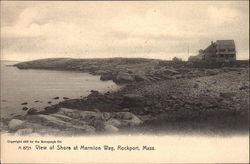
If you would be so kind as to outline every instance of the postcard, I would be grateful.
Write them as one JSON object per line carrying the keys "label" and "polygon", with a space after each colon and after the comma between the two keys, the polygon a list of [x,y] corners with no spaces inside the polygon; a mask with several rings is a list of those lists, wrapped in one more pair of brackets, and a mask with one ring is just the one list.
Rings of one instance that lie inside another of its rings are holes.
{"label": "postcard", "polygon": [[249,163],[249,1],[1,1],[1,88],[0,92],[1,132],[1,163],[7,163]]}

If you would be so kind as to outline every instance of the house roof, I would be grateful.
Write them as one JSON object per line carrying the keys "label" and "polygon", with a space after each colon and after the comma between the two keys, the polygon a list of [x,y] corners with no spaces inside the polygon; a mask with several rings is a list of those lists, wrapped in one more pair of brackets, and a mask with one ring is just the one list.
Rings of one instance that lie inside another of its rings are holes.
{"label": "house roof", "polygon": [[217,39],[216,44],[220,46],[220,45],[224,46],[225,45],[233,45],[234,46],[235,45],[234,40],[218,40]]}

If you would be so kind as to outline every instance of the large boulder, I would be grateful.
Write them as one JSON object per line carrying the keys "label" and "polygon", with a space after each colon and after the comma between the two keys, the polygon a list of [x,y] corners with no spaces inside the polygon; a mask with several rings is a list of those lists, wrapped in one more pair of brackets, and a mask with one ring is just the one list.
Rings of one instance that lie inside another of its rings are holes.
{"label": "large boulder", "polygon": [[121,126],[132,126],[141,124],[143,121],[137,117],[137,116],[132,113],[128,112],[117,112],[114,114],[114,118],[120,121],[121,122]]}
{"label": "large boulder", "polygon": [[40,114],[36,115],[33,115],[29,117],[29,120],[41,123],[43,125],[53,126],[58,127],[62,127],[66,125],[68,123],[66,122],[65,122],[57,118],[50,115],[47,115]]}
{"label": "large boulder", "polygon": [[106,122],[105,121],[105,125],[111,125],[117,127],[123,126],[122,125],[121,121],[117,120],[119,119],[112,118],[110,119]]}
{"label": "large boulder", "polygon": [[[103,113],[96,111],[82,111],[75,109],[64,108],[60,108],[57,114],[63,115],[69,117],[67,118],[79,119],[87,121],[88,120],[94,118],[99,118],[103,117]],[[105,114],[107,115],[107,113]],[[109,116],[105,116],[107,117]]]}
{"label": "large boulder", "polygon": [[128,73],[127,73],[122,72],[118,73],[115,79],[114,78],[115,82],[120,83],[126,83],[133,82],[135,80],[134,76]]}
{"label": "large boulder", "polygon": [[81,115],[79,110],[66,108],[60,108],[58,112],[60,114],[67,116],[71,118],[77,119],[81,118]]}
{"label": "large boulder", "polygon": [[[78,122],[84,122],[94,128],[95,128],[96,131],[100,131],[104,129],[105,116],[106,118],[107,116],[107,112],[104,117],[104,115],[103,113],[96,111],[81,111],[74,109],[61,108],[59,111],[59,114],[65,115],[67,117],[74,118],[72,119],[77,119]],[[76,124],[75,122],[74,124]],[[74,120],[73,121],[74,123]]]}
{"label": "large boulder", "polygon": [[91,126],[87,125],[80,125],[82,126],[72,124],[69,122],[64,121],[51,115],[47,115],[40,114],[36,115],[29,116],[29,120],[32,121],[37,122],[35,123],[39,122],[41,125],[61,129],[72,131],[84,132],[91,133],[95,131],[95,128]]}
{"label": "large boulder", "polygon": [[12,119],[8,124],[8,128],[12,131],[17,131],[15,130],[21,129],[25,127],[24,123],[26,122],[21,120],[16,119]]}
{"label": "large boulder", "polygon": [[122,120],[131,120],[133,118],[133,114],[129,112],[117,112],[116,114],[115,112],[114,118]]}
{"label": "large boulder", "polygon": [[103,112],[102,115],[103,119],[107,121],[108,120],[111,118],[111,113],[107,112]]}
{"label": "large boulder", "polygon": [[55,117],[64,121],[71,121],[72,119],[72,118],[62,114],[58,113],[53,113],[55,114],[51,114],[51,116]]}
{"label": "large boulder", "polygon": [[113,76],[111,73],[104,73],[106,74],[102,74],[100,78],[100,80],[105,81],[109,80],[113,80],[114,77]]}
{"label": "large boulder", "polygon": [[82,111],[81,110],[80,115],[82,119],[87,121],[91,119],[103,119],[103,117],[102,113],[93,111]]}
{"label": "large boulder", "polygon": [[105,125],[104,129],[106,132],[113,133],[117,132],[120,130],[116,127],[111,125]]}

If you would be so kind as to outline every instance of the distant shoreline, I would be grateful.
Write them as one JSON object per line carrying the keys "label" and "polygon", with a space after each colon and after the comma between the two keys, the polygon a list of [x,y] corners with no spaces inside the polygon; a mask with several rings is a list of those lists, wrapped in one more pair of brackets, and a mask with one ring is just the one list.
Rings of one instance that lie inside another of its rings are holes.
{"label": "distant shoreline", "polygon": [[19,63],[23,61],[17,61],[5,60],[0,60],[0,62],[19,62]]}

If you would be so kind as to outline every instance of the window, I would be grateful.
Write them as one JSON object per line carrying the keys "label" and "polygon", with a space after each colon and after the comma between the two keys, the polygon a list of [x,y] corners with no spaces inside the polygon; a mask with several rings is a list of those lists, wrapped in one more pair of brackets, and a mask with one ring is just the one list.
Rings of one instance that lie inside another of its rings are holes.
{"label": "window", "polygon": [[220,54],[220,57],[223,58],[225,56],[222,54]]}
{"label": "window", "polygon": [[227,50],[225,49],[219,49],[220,52],[225,52]]}
{"label": "window", "polygon": [[236,50],[233,48],[228,48],[228,51],[233,52]]}

